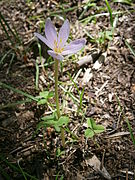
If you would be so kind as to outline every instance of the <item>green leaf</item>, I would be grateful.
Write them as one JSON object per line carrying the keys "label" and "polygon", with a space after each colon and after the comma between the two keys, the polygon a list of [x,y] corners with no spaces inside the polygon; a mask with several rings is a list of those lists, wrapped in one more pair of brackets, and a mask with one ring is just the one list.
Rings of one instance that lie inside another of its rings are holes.
{"label": "green leaf", "polygon": [[113,23],[112,10],[108,1],[109,0],[105,0],[108,10],[110,17],[110,22],[113,28]]}
{"label": "green leaf", "polygon": [[46,116],[42,118],[43,122],[40,122],[38,126],[38,129],[42,128],[40,127],[53,126],[57,132],[60,132],[60,127],[64,126],[62,125],[67,125],[69,121],[69,118],[65,116],[62,116],[58,119],[60,120],[57,120],[56,115],[56,113],[51,114],[53,115],[47,116]]}
{"label": "green leaf", "polygon": [[104,131],[104,127],[101,125],[96,125],[96,121],[95,123],[94,119],[91,119],[92,129],[93,129],[95,133],[100,133]]}
{"label": "green leaf", "polygon": [[60,132],[60,127],[56,125],[54,125],[55,130],[58,132]]}
{"label": "green leaf", "polygon": [[95,133],[100,133],[104,132],[105,128],[104,130],[104,126],[100,125],[96,125],[96,128],[94,130]]}
{"label": "green leaf", "polygon": [[88,117],[87,122],[88,127],[92,129],[92,125],[91,120],[93,120],[89,118]]}
{"label": "green leaf", "polygon": [[85,130],[85,136],[88,138],[92,138],[94,136],[94,132],[89,128]]}
{"label": "green leaf", "polygon": [[42,91],[41,93],[40,91],[38,98],[43,98],[47,99],[53,97],[54,96],[54,92],[50,91],[52,92],[46,91]]}
{"label": "green leaf", "polygon": [[49,91],[43,91],[39,93],[40,97],[45,98],[47,98],[49,94]]}
{"label": "green leaf", "polygon": [[60,126],[67,125],[69,121],[69,117],[65,116],[61,116],[57,122],[57,124],[60,128]]}
{"label": "green leaf", "polygon": [[40,105],[42,105],[47,103],[47,99],[42,99],[40,100],[39,100],[37,104]]}
{"label": "green leaf", "polygon": [[113,39],[112,36],[112,31],[106,31],[106,37],[108,40],[112,40]]}
{"label": "green leaf", "polygon": [[65,154],[65,151],[61,151],[61,149],[59,147],[56,152],[56,156],[59,157],[63,154]]}
{"label": "green leaf", "polygon": [[53,126],[56,130],[58,133],[60,130],[60,129],[57,124],[57,121],[51,120],[47,121],[40,122],[37,126],[37,132],[40,128],[44,127],[44,128]]}
{"label": "green leaf", "polygon": [[47,126],[43,123],[45,122],[41,122],[37,124],[36,132],[40,130],[42,127],[46,127]]}
{"label": "green leaf", "polygon": [[89,129],[92,131],[97,134],[98,133],[104,132],[105,128],[104,130],[104,126],[100,125],[97,125],[95,121],[93,121],[95,120],[91,118],[87,118],[87,122],[88,128]]}
{"label": "green leaf", "polygon": [[69,118],[65,116],[62,116],[58,119],[60,120],[57,120],[56,113],[51,114],[53,115],[46,116],[41,118],[43,121],[38,124],[37,129],[41,129],[39,128],[44,127],[53,126],[57,132],[60,132],[60,127],[64,126],[62,125],[67,125],[69,121]]}
{"label": "green leaf", "polygon": [[52,90],[50,93],[49,91],[48,98],[54,97],[54,92]]}
{"label": "green leaf", "polygon": [[45,121],[54,120],[56,120],[56,114],[54,113],[48,116],[42,117],[41,119]]}

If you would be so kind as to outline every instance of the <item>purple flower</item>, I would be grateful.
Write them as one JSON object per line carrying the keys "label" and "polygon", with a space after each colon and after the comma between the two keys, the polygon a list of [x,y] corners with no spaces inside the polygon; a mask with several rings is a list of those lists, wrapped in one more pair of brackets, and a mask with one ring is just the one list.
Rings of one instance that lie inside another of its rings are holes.
{"label": "purple flower", "polygon": [[35,33],[35,36],[45,43],[50,49],[52,49],[53,50],[48,50],[48,54],[54,58],[55,59],[62,60],[64,59],[63,55],[69,55],[73,54],[82,49],[83,46],[85,45],[86,41],[84,38],[73,41],[66,45],[66,44],[69,34],[70,29],[69,25],[69,21],[67,20],[65,20],[64,24],[62,26],[59,31],[58,36],[54,26],[49,18],[46,20],[45,29],[45,36],[47,37],[44,37],[38,33]]}

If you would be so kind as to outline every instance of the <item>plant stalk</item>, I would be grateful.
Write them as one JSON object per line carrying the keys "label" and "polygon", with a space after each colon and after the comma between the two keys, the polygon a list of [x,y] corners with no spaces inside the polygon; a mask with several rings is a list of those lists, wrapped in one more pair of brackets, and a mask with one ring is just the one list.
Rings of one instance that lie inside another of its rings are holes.
{"label": "plant stalk", "polygon": [[[55,96],[56,106],[58,119],[59,119],[61,115],[60,114],[59,100],[58,89],[58,74],[59,60],[55,59]],[[65,139],[64,130],[61,126],[61,132],[62,146],[65,147]]]}

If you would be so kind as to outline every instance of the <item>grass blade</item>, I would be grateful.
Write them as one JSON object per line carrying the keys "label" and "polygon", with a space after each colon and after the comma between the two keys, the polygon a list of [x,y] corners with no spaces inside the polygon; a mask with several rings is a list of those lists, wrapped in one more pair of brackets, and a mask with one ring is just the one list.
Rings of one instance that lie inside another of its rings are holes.
{"label": "grass blade", "polygon": [[0,165],[0,171],[3,176],[6,180],[11,180],[12,179],[4,170]]}
{"label": "grass blade", "polygon": [[12,91],[25,96],[26,97],[35,101],[38,101],[38,99],[33,96],[22,91],[12,87],[4,83],[0,82],[0,87],[6,88],[12,90]]}
{"label": "grass blade", "polygon": [[7,36],[8,39],[12,45],[14,44],[9,35],[8,32],[5,27],[2,21],[1,22],[1,17],[0,19],[0,23]]}
{"label": "grass blade", "polygon": [[6,74],[8,74],[12,64],[15,57],[15,54],[13,53],[11,53],[12,56],[10,61],[8,69]]}
{"label": "grass blade", "polygon": [[18,165],[21,172],[25,180],[27,180],[26,176],[24,172],[19,163],[19,162],[18,160]]}
{"label": "grass blade", "polygon": [[108,0],[105,0],[108,10],[110,17],[110,21],[112,28],[113,26],[113,22],[112,11],[110,6]]}
{"label": "grass blade", "polygon": [[127,41],[126,39],[125,42],[126,46],[130,49],[131,53],[135,56],[135,51],[134,50]]}
{"label": "grass blade", "polygon": [[68,75],[70,79],[74,85],[78,92],[78,93],[80,97],[80,92],[78,86],[77,85],[69,73],[68,74]]}
{"label": "grass blade", "polygon": [[86,88],[83,88],[80,95],[80,105],[79,109],[81,110],[82,109],[83,101],[84,89]]}
{"label": "grass blade", "polygon": [[[99,13],[101,14],[97,14],[90,16],[89,16],[79,21],[80,22],[84,22],[86,24],[92,20],[92,19],[103,16],[109,16],[109,13]],[[127,13],[127,11],[115,11],[117,12],[113,12],[112,15],[117,15]],[[134,10],[129,11],[132,12],[134,12]]]}
{"label": "grass blade", "polygon": [[128,119],[126,117],[126,120],[130,134],[131,139],[135,147],[135,138],[131,128],[131,126]]}
{"label": "grass blade", "polygon": [[0,105],[0,110],[7,108],[15,107],[16,106],[20,104],[29,103],[27,102],[32,102],[32,100],[30,99],[25,99],[27,100],[19,101],[18,101],[14,103],[9,103],[5,105]]}
{"label": "grass blade", "polygon": [[[5,159],[1,153],[0,155],[0,160],[2,161],[12,169],[16,172],[21,173],[22,173],[22,171],[14,165],[8,161],[7,162],[6,157]],[[38,179],[31,175],[26,172],[23,171],[24,174],[26,174],[24,175],[28,177],[32,180],[38,180]],[[11,180],[11,179],[12,178],[8,179]]]}
{"label": "grass blade", "polygon": [[0,61],[0,65],[3,64],[3,63],[9,53],[10,54],[12,51],[12,49],[8,50],[10,51],[6,51],[8,52],[4,54]]}
{"label": "grass blade", "polygon": [[[0,17],[4,22],[8,29],[17,41],[20,42],[20,39],[18,38],[18,34],[15,34],[12,30],[7,22],[4,17],[1,13],[0,11]],[[6,30],[4,25],[4,32]],[[11,40],[10,38],[9,40]],[[14,27],[14,29],[15,29],[15,28]],[[17,31],[16,30],[16,32],[17,32]]]}

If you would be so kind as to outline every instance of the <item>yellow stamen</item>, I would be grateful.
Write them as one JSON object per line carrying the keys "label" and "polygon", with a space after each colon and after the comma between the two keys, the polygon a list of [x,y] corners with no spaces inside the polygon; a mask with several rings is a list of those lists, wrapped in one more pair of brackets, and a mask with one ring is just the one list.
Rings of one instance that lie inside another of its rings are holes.
{"label": "yellow stamen", "polygon": [[60,38],[60,43],[62,43],[62,38]]}
{"label": "yellow stamen", "polygon": [[[63,47],[59,47],[58,43],[55,39],[54,42],[54,52],[59,53],[60,53],[65,49]],[[60,43],[62,43],[62,39],[60,39]]]}

